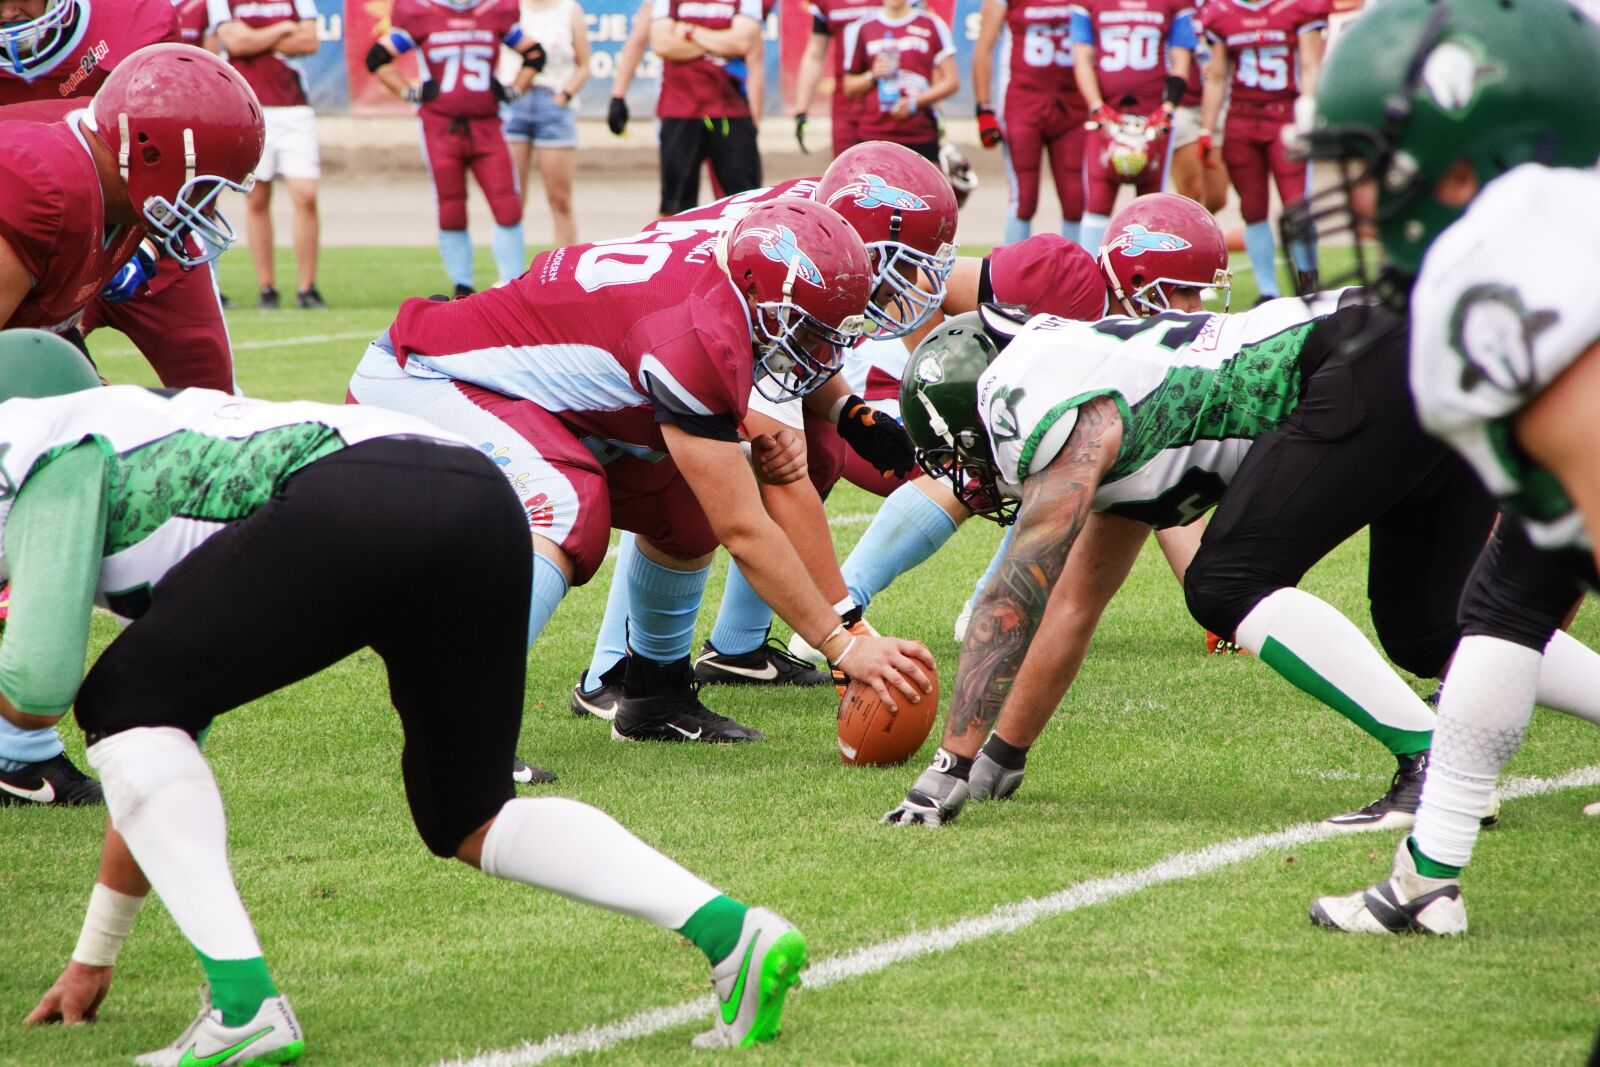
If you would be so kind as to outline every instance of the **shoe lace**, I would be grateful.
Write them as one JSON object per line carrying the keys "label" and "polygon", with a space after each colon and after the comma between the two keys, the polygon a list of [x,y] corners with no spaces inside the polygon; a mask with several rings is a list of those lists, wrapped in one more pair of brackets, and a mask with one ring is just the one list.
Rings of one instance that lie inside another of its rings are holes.
{"label": "shoe lace", "polygon": [[813,664],[793,654],[778,639],[769,637],[765,646],[770,657],[797,669],[809,671],[815,669]]}

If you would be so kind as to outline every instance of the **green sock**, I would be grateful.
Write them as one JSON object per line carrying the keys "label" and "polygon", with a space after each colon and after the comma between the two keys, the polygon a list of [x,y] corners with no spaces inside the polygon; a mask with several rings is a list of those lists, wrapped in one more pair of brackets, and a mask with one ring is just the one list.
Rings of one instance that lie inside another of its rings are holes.
{"label": "green sock", "polygon": [[263,958],[215,960],[196,950],[208,980],[213,1005],[222,1011],[224,1026],[235,1027],[245,1025],[254,1017],[265,1000],[277,996],[278,992],[270,977]]}
{"label": "green sock", "polygon": [[696,945],[714,966],[734,951],[741,933],[747,906],[725,895],[718,895],[697,910],[677,931]]}
{"label": "green sock", "polygon": [[1407,843],[1408,849],[1421,876],[1432,878],[1458,878],[1462,868],[1443,864],[1432,860],[1419,850],[1414,837],[1407,837]]}

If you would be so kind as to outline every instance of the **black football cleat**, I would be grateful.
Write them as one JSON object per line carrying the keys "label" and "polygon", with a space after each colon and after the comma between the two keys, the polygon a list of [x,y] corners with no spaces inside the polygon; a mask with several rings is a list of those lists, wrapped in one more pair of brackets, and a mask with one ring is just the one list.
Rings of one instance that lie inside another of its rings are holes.
{"label": "black football cleat", "polygon": [[476,291],[473,287],[467,285],[457,284],[454,287],[454,294],[452,299],[462,299],[474,295]]}
{"label": "black football cleat", "polygon": [[601,675],[596,686],[590,690],[583,687],[587,671],[582,674],[571,695],[570,707],[573,714],[579,716],[591,716],[612,722],[616,716],[617,703],[623,692],[622,686],[626,663],[625,657]]}
{"label": "black football cleat", "polygon": [[557,776],[551,772],[527,764],[519,759],[513,760],[512,778],[515,783],[524,784],[547,784],[557,781]]}
{"label": "black football cleat", "polygon": [[0,806],[23,804],[68,806],[98,805],[104,802],[100,783],[81,772],[63,753],[49,760],[28,764],[14,771],[0,771]]}
{"label": "black football cleat", "polygon": [[666,664],[656,663],[630,652],[626,659],[622,694],[617,703],[611,734],[615,740],[639,741],[737,743],[764,740],[762,733],[713,712],[698,700],[699,684],[695,679],[688,657]]}
{"label": "black football cleat", "polygon": [[808,662],[793,655],[775,639],[769,638],[764,644],[746,653],[732,655],[721,652],[707,640],[701,653],[694,661],[695,678],[700,684],[821,686],[831,684],[832,678],[829,672],[818,669]]}
{"label": "black football cleat", "polygon": [[1425,750],[1413,755],[1401,755],[1396,757],[1398,765],[1389,789],[1383,796],[1354,812],[1332,816],[1324,821],[1326,825],[1348,830],[1409,829],[1414,825],[1430,754]]}

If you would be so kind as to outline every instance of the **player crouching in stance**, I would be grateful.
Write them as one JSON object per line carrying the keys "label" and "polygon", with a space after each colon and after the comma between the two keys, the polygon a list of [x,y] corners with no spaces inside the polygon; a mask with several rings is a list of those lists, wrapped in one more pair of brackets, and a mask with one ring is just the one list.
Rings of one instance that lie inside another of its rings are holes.
{"label": "player crouching in stance", "polygon": [[[776,1035],[785,995],[806,962],[805,939],[784,919],[729,899],[588,805],[561,798],[516,798],[507,774],[523,713],[530,569],[525,514],[494,464],[478,450],[412,417],[375,408],[263,403],[203,389],[164,395],[130,386],[100,388],[94,370],[68,343],[38,330],[0,333],[1,525],[14,600],[0,656],[0,715],[20,726],[52,724],[73,704],[104,787],[112,824],[82,937],[65,971],[28,1018],[31,1023],[93,1018],[112,981],[115,957],[149,888],[154,888],[199,957],[209,984],[202,1013],[172,1046],[137,1059],[148,1067],[294,1062],[305,1048],[301,1027],[272,979],[229,868],[223,803],[197,741],[216,717],[370,646],[382,657],[406,739],[400,762],[415,826],[434,854],[677,930],[706,952],[721,1005],[715,1027],[698,1041],[712,1046],[750,1044]],[[91,607],[98,601],[132,621],[83,676]],[[428,574],[430,629],[422,656],[396,574]]]}
{"label": "player crouching in stance", "polygon": [[[834,210],[801,196],[761,204],[726,231],[664,226],[625,238],[545,252],[512,284],[451,302],[408,300],[389,332],[370,347],[350,383],[351,400],[412,412],[466,437],[495,457],[523,501],[533,541],[533,601],[526,630],[531,644],[571,585],[587,582],[603,560],[612,527],[633,531],[638,551],[628,558],[629,648],[612,730],[618,740],[737,742],[759,740],[762,734],[716,714],[699,702],[689,659],[696,613],[715,548],[724,544],[756,591],[796,630],[888,700],[892,686],[914,701],[928,689],[922,669],[934,669],[930,654],[919,643],[847,633],[840,617],[816,587],[789,539],[767,512],[739,436],[753,387],[773,401],[806,396],[836,374],[844,350],[862,335],[872,273],[862,240]],[[797,438],[783,432],[755,435],[748,444],[765,481],[796,480],[806,473]]]}
{"label": "player crouching in stance", "polygon": [[[1522,741],[1535,701],[1547,705],[1546,684],[1563,634],[1556,632],[1583,584],[1596,589],[1595,550],[1600,544],[1600,343],[1600,314],[1591,291],[1600,239],[1593,208],[1600,199],[1600,179],[1592,169],[1600,147],[1594,104],[1600,97],[1600,28],[1560,0],[1505,0],[1496,4],[1394,0],[1364,13],[1329,57],[1305,141],[1312,157],[1338,161],[1346,180],[1285,225],[1286,236],[1304,236],[1308,224],[1338,222],[1377,230],[1388,262],[1379,286],[1412,320],[1409,384],[1420,423],[1464,458],[1501,503],[1504,516],[1461,601],[1463,631],[1440,700],[1433,758],[1412,832],[1398,844],[1391,876],[1359,893],[1318,898],[1309,907],[1312,921],[1349,932],[1463,934],[1468,926],[1459,881],[1479,835],[1476,814]],[[1593,693],[1600,685],[1592,675],[1571,678],[1575,691]],[[1564,250],[1556,268],[1548,255],[1552,247]]]}

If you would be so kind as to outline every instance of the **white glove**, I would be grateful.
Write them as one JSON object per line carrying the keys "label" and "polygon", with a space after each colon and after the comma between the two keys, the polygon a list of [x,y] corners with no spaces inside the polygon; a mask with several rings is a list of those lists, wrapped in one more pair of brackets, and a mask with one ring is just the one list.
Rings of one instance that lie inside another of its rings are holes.
{"label": "white glove", "polygon": [[1022,783],[1025,769],[1010,770],[1003,767],[985,752],[980,752],[976,758],[969,776],[969,788],[971,799],[978,801],[994,799],[1003,801],[1015,793]]}
{"label": "white glove", "polygon": [[924,770],[901,803],[881,819],[884,824],[940,826],[955,821],[967,801],[969,792],[967,782],[953,776],[943,769],[949,759],[942,749],[936,754],[934,763]]}

